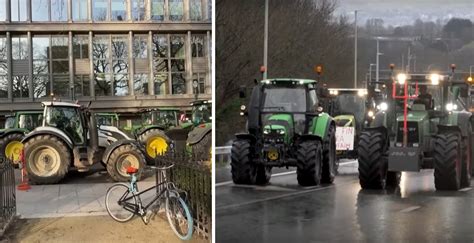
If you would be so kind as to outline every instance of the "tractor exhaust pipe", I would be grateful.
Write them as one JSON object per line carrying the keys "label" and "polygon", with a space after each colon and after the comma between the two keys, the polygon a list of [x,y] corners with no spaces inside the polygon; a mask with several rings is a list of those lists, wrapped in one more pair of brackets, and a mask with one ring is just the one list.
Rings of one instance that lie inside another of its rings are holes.
{"label": "tractor exhaust pipe", "polygon": [[89,119],[89,129],[90,143],[90,147],[95,150],[97,151],[99,147],[98,140],[99,142],[98,133],[98,129],[95,114],[94,112],[90,112]]}

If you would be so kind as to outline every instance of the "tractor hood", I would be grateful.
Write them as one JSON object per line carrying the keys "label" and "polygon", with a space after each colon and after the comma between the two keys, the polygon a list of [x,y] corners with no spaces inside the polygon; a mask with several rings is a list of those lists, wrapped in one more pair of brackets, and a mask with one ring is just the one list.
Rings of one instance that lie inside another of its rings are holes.
{"label": "tractor hood", "polygon": [[294,123],[292,115],[288,114],[273,114],[264,122],[263,127],[264,131],[263,129],[264,134],[276,133],[277,134],[284,135],[285,141],[287,144],[289,141],[290,138],[291,140],[291,135],[294,127]]}
{"label": "tractor hood", "polygon": [[[409,111],[407,117],[407,121],[412,122],[420,122],[428,118],[428,113],[425,111]],[[397,122],[401,122],[405,119],[404,118],[403,114],[397,114]]]}

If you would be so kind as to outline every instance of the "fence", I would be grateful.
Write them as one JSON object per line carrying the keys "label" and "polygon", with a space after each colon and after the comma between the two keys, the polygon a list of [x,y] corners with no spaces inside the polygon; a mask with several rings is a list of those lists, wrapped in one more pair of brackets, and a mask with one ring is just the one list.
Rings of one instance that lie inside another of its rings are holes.
{"label": "fence", "polygon": [[16,214],[16,196],[14,169],[13,164],[8,160],[3,157],[0,157],[0,239]]}
{"label": "fence", "polygon": [[[185,153],[179,154],[168,154],[157,157],[156,164],[158,166],[174,164],[168,175],[178,188],[187,192],[187,203],[191,208],[194,221],[194,231],[200,236],[206,239],[210,239],[212,235],[212,178],[210,165],[206,162],[202,162],[192,158],[189,154]],[[161,179],[161,175],[157,170],[157,184]]]}
{"label": "fence", "polygon": [[230,157],[231,151],[231,147],[233,146],[224,146],[220,147],[216,147],[215,149],[216,159],[216,163],[225,164],[229,163],[231,159]]}

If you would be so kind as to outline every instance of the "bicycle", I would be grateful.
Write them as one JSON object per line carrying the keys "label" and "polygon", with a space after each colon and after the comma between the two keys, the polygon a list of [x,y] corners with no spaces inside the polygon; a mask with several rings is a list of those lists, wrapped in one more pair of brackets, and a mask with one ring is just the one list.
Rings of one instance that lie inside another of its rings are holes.
{"label": "bicycle", "polygon": [[[153,213],[157,211],[149,208],[156,203],[160,206],[160,199],[165,198],[165,208],[168,221],[173,231],[180,239],[185,240],[191,239],[193,231],[193,219],[189,209],[181,195],[186,193],[177,189],[174,183],[168,180],[166,176],[166,171],[174,166],[173,164],[169,166],[163,167],[148,166],[150,168],[161,171],[164,181],[141,192],[138,191],[137,178],[135,175],[139,170],[132,167],[127,167],[127,173],[131,175],[131,180],[129,184],[125,183],[116,183],[108,189],[105,200],[105,203],[108,214],[115,220],[122,223],[126,222],[132,219],[135,215],[140,216],[144,223],[147,225]],[[161,186],[164,186],[148,205],[143,206],[140,195]]]}

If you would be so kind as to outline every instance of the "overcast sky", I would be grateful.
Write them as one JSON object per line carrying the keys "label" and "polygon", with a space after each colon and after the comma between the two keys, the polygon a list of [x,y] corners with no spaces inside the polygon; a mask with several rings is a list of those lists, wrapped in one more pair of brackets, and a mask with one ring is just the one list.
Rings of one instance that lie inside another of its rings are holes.
{"label": "overcast sky", "polygon": [[366,20],[370,18],[380,18],[384,20],[385,24],[389,24],[395,26],[411,24],[418,18],[424,21],[435,21],[438,19],[444,20],[444,21],[453,17],[463,18],[467,18],[474,22],[474,0],[388,0],[336,0],[338,3],[337,15],[344,14],[350,19],[353,19],[354,14],[354,10],[361,10],[358,14],[358,20],[361,25],[365,24]]}

